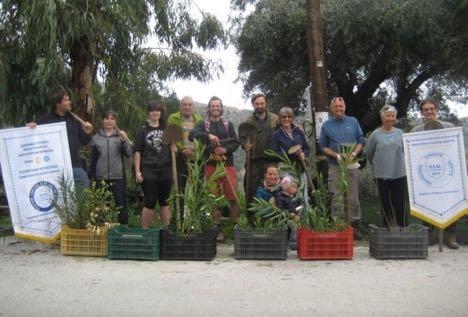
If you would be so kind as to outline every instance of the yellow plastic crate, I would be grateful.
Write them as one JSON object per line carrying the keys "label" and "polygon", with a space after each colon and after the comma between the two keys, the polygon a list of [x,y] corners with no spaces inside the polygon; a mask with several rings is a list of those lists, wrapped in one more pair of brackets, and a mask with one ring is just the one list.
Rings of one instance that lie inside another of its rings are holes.
{"label": "yellow plastic crate", "polygon": [[65,225],[62,225],[61,232],[61,253],[64,255],[89,256],[103,257],[107,256],[108,251],[107,240],[107,229],[102,228],[100,234],[98,234],[87,229],[72,229]]}

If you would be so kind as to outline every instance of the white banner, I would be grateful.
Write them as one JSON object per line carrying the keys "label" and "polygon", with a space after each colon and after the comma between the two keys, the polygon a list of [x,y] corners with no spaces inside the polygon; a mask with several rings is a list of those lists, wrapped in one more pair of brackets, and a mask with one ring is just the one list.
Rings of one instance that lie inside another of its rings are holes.
{"label": "white banner", "polygon": [[8,200],[11,218],[15,234],[20,237],[47,242],[52,242],[58,239],[60,230],[60,221],[55,213],[51,202],[53,197],[59,197],[58,179],[62,174],[69,179],[73,178],[66,126],[65,122],[59,123],[39,125],[34,130],[28,127],[0,130],[0,159],[3,177]]}
{"label": "white banner", "polygon": [[468,211],[468,185],[463,136],[463,128],[452,128],[404,134],[403,138],[405,155],[405,162],[410,202],[411,214],[443,229],[453,223]]}

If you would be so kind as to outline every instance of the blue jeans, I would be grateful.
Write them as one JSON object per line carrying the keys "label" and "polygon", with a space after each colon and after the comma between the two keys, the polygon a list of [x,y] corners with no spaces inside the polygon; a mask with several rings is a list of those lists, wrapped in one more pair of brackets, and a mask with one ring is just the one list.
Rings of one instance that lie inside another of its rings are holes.
{"label": "blue jeans", "polygon": [[89,179],[87,173],[83,168],[79,167],[73,167],[73,174],[75,187],[77,190],[80,189],[82,190],[89,187]]}

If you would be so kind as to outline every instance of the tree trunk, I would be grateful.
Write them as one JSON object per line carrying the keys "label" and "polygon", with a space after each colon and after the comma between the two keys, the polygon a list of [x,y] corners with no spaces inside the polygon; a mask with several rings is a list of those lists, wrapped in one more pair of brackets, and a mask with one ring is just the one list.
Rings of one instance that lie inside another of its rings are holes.
{"label": "tree trunk", "polygon": [[89,42],[88,38],[84,36],[73,43],[70,54],[72,67],[72,78],[71,82],[74,92],[74,102],[73,111],[77,113],[82,119],[93,122],[94,114],[94,110],[95,108],[92,89],[94,73],[94,66],[96,50],[96,44]]}

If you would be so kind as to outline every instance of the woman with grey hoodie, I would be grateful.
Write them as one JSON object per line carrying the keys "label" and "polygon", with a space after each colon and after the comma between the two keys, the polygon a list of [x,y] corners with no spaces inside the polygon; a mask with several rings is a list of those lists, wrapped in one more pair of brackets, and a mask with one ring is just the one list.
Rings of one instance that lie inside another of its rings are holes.
{"label": "woman with grey hoodie", "polygon": [[128,137],[124,131],[117,129],[116,121],[117,117],[115,112],[111,110],[105,113],[103,117],[102,128],[93,137],[91,141],[91,161],[89,174],[91,179],[99,180],[104,180],[112,193],[117,207],[119,207],[119,223],[124,224],[128,224],[128,217],[126,193],[126,186],[124,170],[124,156],[129,157],[132,155],[132,149],[128,141]]}

